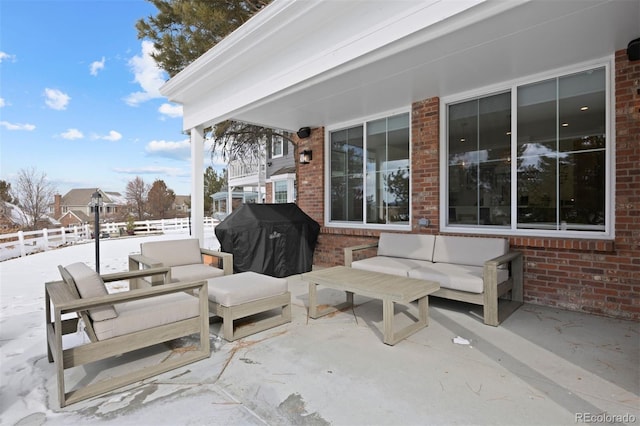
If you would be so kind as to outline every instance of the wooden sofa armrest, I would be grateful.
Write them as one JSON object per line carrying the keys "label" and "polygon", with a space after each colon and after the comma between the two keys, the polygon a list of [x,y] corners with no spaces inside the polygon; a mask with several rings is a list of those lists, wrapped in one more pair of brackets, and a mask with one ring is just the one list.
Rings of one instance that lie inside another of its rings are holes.
{"label": "wooden sofa armrest", "polygon": [[155,268],[162,267],[163,263],[156,259],[150,258],[141,254],[131,254],[128,256],[129,260],[129,271],[135,271],[139,270],[141,265],[147,268]]}
{"label": "wooden sofa armrest", "polygon": [[106,274],[101,274],[101,278],[102,278],[104,282],[109,282],[125,280],[133,278],[138,278],[148,276],[162,275],[165,283],[170,283],[170,267],[156,267],[148,269],[136,269],[128,271]]}
{"label": "wooden sofa armrest", "polygon": [[[130,272],[142,270],[155,269],[163,267],[163,263],[159,260],[148,257],[141,254],[131,254],[128,256],[129,270]],[[159,279],[152,274],[151,282],[151,286],[172,282],[170,267],[169,270],[165,275],[164,279]],[[139,287],[139,276],[129,278],[130,289],[135,289]]]}
{"label": "wooden sofa armrest", "polygon": [[204,255],[210,256],[221,260],[222,264],[222,268],[224,272],[224,275],[233,275],[233,254],[225,252],[212,250],[203,248],[201,248],[201,253]]}
{"label": "wooden sofa armrest", "polygon": [[509,280],[513,281],[514,292],[518,287],[518,291],[521,295],[523,282],[523,256],[521,252],[517,251],[511,251],[505,254],[489,260],[484,263],[483,271],[483,275],[486,293],[488,286],[495,288],[491,292],[495,292],[495,289],[500,283],[497,282],[497,273],[500,266],[509,264]]}
{"label": "wooden sofa armrest", "polygon": [[485,262],[485,265],[491,264],[495,264],[496,267],[509,263],[514,263],[512,262],[517,261],[518,258],[522,258],[522,253],[518,251],[511,251],[505,254],[489,260]]}
{"label": "wooden sofa armrest", "polygon": [[360,245],[352,246],[344,248],[344,266],[351,267],[353,260],[353,253],[362,250],[378,247],[378,242],[373,243],[365,244]]}
{"label": "wooden sofa armrest", "polygon": [[[497,326],[500,321],[498,313],[498,299],[511,290],[511,307],[509,311],[504,313],[507,316],[514,310],[523,303],[523,256],[521,252],[515,251],[511,251],[505,254],[489,260],[485,262],[483,269],[484,292],[483,290],[484,299],[485,323],[489,325]],[[498,281],[498,272],[499,266],[509,264],[509,279],[500,283]]]}
{"label": "wooden sofa armrest", "polygon": [[[196,281],[194,282],[188,282],[172,283],[160,286],[132,290],[125,292],[119,292],[91,298],[74,298],[70,299],[62,293],[50,292],[51,301],[56,309],[63,313],[77,312],[94,308],[105,305],[109,305],[143,299],[154,297],[162,295],[181,292],[195,289],[200,290],[200,294],[204,293],[204,297],[208,297],[208,289],[206,281]],[[206,315],[208,318],[208,302],[207,304]]]}

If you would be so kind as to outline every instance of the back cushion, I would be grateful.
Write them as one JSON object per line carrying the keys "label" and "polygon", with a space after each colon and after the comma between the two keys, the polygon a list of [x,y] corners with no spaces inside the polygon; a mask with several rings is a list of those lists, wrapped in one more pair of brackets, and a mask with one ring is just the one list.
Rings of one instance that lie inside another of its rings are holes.
{"label": "back cushion", "polygon": [[[108,293],[102,279],[97,273],[82,262],[78,262],[67,266],[64,268],[74,281],[77,290],[81,298],[89,298],[103,296],[107,295]],[[89,315],[93,321],[102,321],[115,318],[117,317],[117,312],[113,305],[89,309]]]}
{"label": "back cushion", "polygon": [[397,257],[411,259],[431,261],[432,259],[434,244],[434,235],[409,234],[381,233],[379,238],[378,251],[379,256]]}
{"label": "back cushion", "polygon": [[162,266],[167,267],[179,266],[191,264],[202,263],[200,248],[198,239],[180,239],[182,240],[160,241],[141,243],[141,253],[142,255],[156,260],[162,262]]}
{"label": "back cushion", "polygon": [[508,239],[498,238],[462,237],[438,235],[435,239],[435,244],[433,262],[437,262],[458,264],[476,266],[483,266],[486,261],[507,253],[509,249]]}

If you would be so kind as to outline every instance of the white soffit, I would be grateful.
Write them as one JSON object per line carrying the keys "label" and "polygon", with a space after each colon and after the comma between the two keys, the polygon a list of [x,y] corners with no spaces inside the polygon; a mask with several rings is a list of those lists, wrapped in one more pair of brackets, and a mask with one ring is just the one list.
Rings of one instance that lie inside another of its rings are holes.
{"label": "white soffit", "polygon": [[184,105],[184,129],[211,124],[230,118],[294,131],[298,127],[327,125],[409,106],[411,102],[435,96],[443,96],[609,55],[640,35],[640,0],[592,1],[530,1],[306,1],[290,2],[277,0],[246,24],[166,84],[161,91],[172,100]]}

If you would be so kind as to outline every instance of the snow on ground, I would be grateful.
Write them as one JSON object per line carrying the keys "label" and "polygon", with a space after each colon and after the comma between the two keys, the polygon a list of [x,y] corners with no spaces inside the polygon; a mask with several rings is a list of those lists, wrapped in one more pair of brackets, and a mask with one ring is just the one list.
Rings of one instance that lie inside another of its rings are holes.
{"label": "snow on ground", "polygon": [[[95,244],[91,241],[84,244],[79,244],[0,262],[0,396],[0,424],[14,425],[29,413],[46,413],[47,422],[61,414],[50,410],[45,402],[52,397],[46,387],[45,376],[41,370],[46,353],[46,345],[44,305],[44,282],[61,279],[56,265],[66,265],[76,262],[84,262],[91,267],[95,268]],[[152,236],[120,238],[100,240],[101,273],[125,271],[128,267],[128,254],[139,252],[140,242],[168,239],[189,238],[186,232]],[[210,230],[202,246],[212,249],[219,249],[219,244]],[[41,424],[35,417],[25,424]],[[54,406],[58,403],[53,401]]]}

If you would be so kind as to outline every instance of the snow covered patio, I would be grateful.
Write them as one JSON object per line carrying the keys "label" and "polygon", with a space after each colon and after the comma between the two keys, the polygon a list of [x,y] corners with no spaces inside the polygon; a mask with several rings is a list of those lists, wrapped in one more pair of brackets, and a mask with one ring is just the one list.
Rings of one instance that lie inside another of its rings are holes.
{"label": "snow covered patio", "polygon": [[[499,327],[487,327],[469,305],[430,298],[430,325],[394,346],[383,345],[381,337],[382,315],[381,302],[355,296],[356,309],[313,320],[307,318],[308,286],[297,276],[288,278],[293,301],[293,322],[231,343],[214,341],[222,323],[211,323],[212,351],[210,358],[96,398],[58,410],[54,366],[47,361],[44,320],[44,282],[59,279],[57,265],[82,261],[94,267],[94,246],[92,242],[0,262],[0,364],[1,372],[0,425],[134,424],[139,425],[221,424],[332,425],[505,424],[547,425],[601,422],[636,423],[640,420],[640,331],[637,323],[525,304]],[[106,273],[126,270],[128,254],[139,251],[139,242],[160,239],[186,238],[185,234],[101,240],[101,272]],[[343,294],[320,288],[319,297],[326,302],[343,301]],[[218,248],[215,238],[205,235],[207,248]]]}

